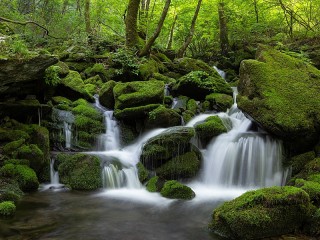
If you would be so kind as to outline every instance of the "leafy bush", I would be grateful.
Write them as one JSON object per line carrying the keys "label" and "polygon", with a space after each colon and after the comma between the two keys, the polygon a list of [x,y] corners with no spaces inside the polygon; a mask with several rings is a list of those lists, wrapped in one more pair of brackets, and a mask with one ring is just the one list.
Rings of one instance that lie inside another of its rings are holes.
{"label": "leafy bush", "polygon": [[59,73],[61,68],[58,66],[49,66],[45,71],[45,83],[48,85],[55,86],[59,84],[61,80],[59,76]]}

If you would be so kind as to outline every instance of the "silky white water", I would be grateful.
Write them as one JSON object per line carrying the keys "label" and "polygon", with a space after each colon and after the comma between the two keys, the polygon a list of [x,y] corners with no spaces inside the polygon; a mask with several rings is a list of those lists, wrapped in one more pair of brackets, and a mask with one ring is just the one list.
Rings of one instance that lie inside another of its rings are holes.
{"label": "silky white water", "polygon": [[57,123],[60,129],[62,129],[63,136],[65,141],[65,148],[69,149],[70,148],[72,147],[72,125],[74,121],[74,117],[72,113],[68,111],[56,109],[53,109],[52,116],[54,122],[58,122]]}

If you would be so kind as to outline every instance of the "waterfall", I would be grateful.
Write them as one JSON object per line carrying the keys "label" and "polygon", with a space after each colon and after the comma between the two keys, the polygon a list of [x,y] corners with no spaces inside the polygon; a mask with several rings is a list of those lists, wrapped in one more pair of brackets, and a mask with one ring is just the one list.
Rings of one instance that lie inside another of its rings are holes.
{"label": "waterfall", "polygon": [[72,113],[68,111],[56,109],[53,109],[52,117],[53,121],[57,122],[59,129],[61,129],[63,133],[65,144],[65,148],[71,148],[72,146],[72,125],[74,121],[74,117]]}
{"label": "waterfall", "polygon": [[217,71],[220,76],[224,79],[226,78],[226,73],[222,70],[218,69],[215,65],[213,68]]}
{"label": "waterfall", "polygon": [[249,188],[264,187],[278,185],[282,185],[285,178],[285,174],[282,168],[282,159],[283,151],[282,142],[271,137],[264,133],[251,131],[252,122],[238,109],[236,99],[238,93],[237,88],[233,88],[234,105],[225,113],[211,114],[201,114],[190,121],[186,126],[193,126],[199,122],[204,121],[207,117],[215,115],[219,116],[223,123],[227,127],[228,132],[220,135],[211,140],[207,148],[203,150],[204,166],[201,176],[201,182],[205,185],[219,187],[240,187]]}
{"label": "waterfall", "polygon": [[59,176],[58,171],[55,171],[54,166],[55,160],[53,157],[50,161],[50,184],[53,185],[60,185],[59,182]]}
{"label": "waterfall", "polygon": [[164,92],[164,96],[169,96],[170,95],[169,84],[165,84]]}

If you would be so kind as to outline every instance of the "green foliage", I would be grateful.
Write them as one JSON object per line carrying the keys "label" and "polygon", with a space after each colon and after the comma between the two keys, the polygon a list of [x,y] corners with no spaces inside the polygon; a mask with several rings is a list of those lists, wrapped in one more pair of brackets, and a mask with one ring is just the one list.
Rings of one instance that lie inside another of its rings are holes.
{"label": "green foliage", "polygon": [[59,76],[59,71],[60,73],[61,69],[59,66],[49,66],[45,71],[45,82],[46,84],[51,86],[55,86],[59,84],[61,80]]}
{"label": "green foliage", "polygon": [[10,201],[5,201],[0,203],[0,216],[3,217],[13,216],[14,215],[16,210],[16,206],[15,206],[14,202]]}
{"label": "green foliage", "polygon": [[173,180],[166,182],[161,190],[161,195],[167,198],[175,199],[190,200],[194,198],[195,196],[195,194],[191,188],[182,184],[177,181]]}
{"label": "green foliage", "polygon": [[138,76],[139,72],[139,62],[138,58],[136,58],[134,53],[131,51],[127,49],[121,48],[122,49],[118,49],[117,52],[113,53],[112,60],[113,63],[115,68],[117,69],[116,72],[117,75],[121,75],[127,73],[131,73],[134,75]]}

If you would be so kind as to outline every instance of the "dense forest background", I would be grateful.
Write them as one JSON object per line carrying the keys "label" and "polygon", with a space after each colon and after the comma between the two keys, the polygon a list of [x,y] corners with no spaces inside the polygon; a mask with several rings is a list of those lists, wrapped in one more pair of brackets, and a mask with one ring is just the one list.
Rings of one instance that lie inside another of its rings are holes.
{"label": "dense forest background", "polygon": [[[152,48],[162,51],[169,50],[179,51],[191,35],[192,39],[185,52],[189,56],[206,60],[213,60],[222,55],[230,57],[234,51],[250,52],[259,43],[271,44],[281,48],[302,39],[313,39],[320,33],[320,1],[316,0],[198,0],[183,1],[179,0],[133,0],[129,1],[103,0],[0,0],[0,12],[1,20],[7,22],[19,36],[15,38],[17,51],[23,51],[23,44],[27,43],[34,47],[47,47],[59,44],[60,51],[75,43],[87,47],[87,55],[99,43],[103,48],[103,43],[121,47],[125,45],[128,31],[128,18],[134,4],[139,5],[137,20],[137,32],[139,36],[139,46],[142,50],[144,44],[154,37],[156,30],[161,29]],[[163,27],[159,26],[159,21],[165,16]],[[197,8],[201,7],[197,19],[195,13]],[[303,54],[303,49],[299,43],[299,54]],[[164,14],[166,4],[168,13]],[[192,30],[192,22],[196,23]],[[246,56],[239,56],[240,60]]]}

